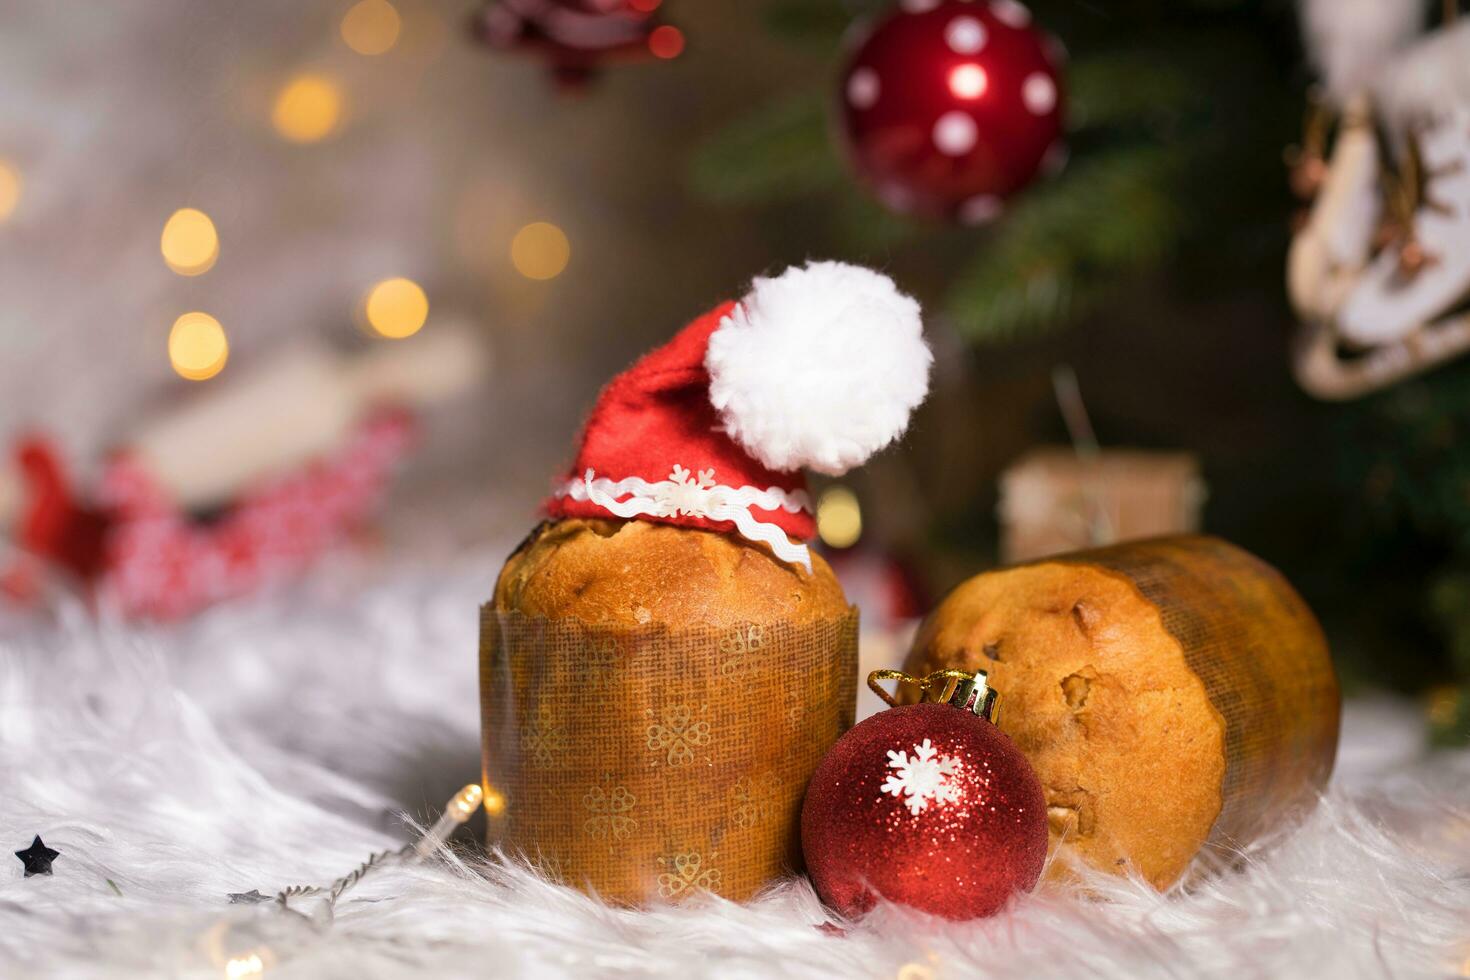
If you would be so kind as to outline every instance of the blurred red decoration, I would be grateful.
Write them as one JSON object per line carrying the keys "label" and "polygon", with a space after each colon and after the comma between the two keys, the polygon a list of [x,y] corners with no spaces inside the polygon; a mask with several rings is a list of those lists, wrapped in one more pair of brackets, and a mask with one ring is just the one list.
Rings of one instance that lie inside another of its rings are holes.
{"label": "blurred red decoration", "polygon": [[801,817],[802,847],[809,874],[822,900],[846,916],[863,914],[882,898],[956,921],[992,915],[1013,895],[1033,889],[1044,867],[1048,838],[1044,791],[1026,759],[1006,735],[970,707],[928,702],[891,708],[864,720],[842,737],[825,757],[810,782]]}
{"label": "blurred red decoration", "polygon": [[1059,67],[1065,55],[1059,42],[1032,26],[1029,10],[1015,0],[905,0],[861,38],[842,77],[841,125],[846,151],[857,173],[888,208],[899,213],[948,218],[971,224],[987,222],[1002,213],[1005,199],[1031,182],[1043,168],[1062,165],[1066,154],[1061,135],[1065,93]]}
{"label": "blurred red decoration", "polygon": [[822,553],[836,574],[848,599],[862,610],[862,629],[888,629],[921,618],[930,607],[920,578],[912,565],[897,554],[864,541],[853,547],[840,549],[825,548]]}
{"label": "blurred red decoration", "polygon": [[649,38],[649,49],[656,57],[667,60],[675,58],[683,51],[685,41],[682,31],[670,25],[664,25],[654,29]]}
{"label": "blurred red decoration", "polygon": [[525,52],[545,61],[561,89],[575,91],[583,89],[600,68],[610,64],[634,62],[653,57],[670,60],[683,52],[684,36],[678,28],[660,23],[656,13],[662,0],[493,0],[474,18],[474,32],[482,42],[497,50]]}
{"label": "blurred red decoration", "polygon": [[96,503],[79,502],[64,475],[56,448],[44,439],[29,439],[17,449],[27,497],[16,539],[29,561],[0,572],[0,587],[23,600],[40,592],[35,583],[47,568],[63,571],[88,590],[103,607],[131,618],[170,620],[189,615],[216,602],[276,586],[295,577],[367,521],[379,507],[396,464],[410,448],[417,425],[407,412],[384,412],[362,423],[339,448],[306,466],[250,490],[220,512],[204,519],[180,510],[137,463],[123,453],[106,465]]}

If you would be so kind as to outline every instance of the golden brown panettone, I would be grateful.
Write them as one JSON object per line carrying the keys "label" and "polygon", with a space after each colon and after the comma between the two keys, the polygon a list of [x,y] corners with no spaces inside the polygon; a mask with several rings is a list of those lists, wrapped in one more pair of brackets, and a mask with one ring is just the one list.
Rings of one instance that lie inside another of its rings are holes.
{"label": "golden brown panettone", "polygon": [[813,573],[778,561],[765,548],[731,535],[640,521],[570,518],[542,524],[507,561],[495,589],[495,609],[548,618],[573,617],[591,625],[636,627],[654,624],[723,628],[742,623],[807,623],[846,616],[849,607],[834,573],[820,556],[812,555]]}
{"label": "golden brown panettone", "polygon": [[949,667],[986,670],[1000,695],[999,724],[1030,759],[1045,787],[1054,848],[1063,844],[1097,869],[1136,872],[1161,889],[1179,878],[1202,847],[1217,845],[1228,854],[1314,800],[1330,775],[1338,734],[1339,692],[1322,633],[1308,608],[1279,574],[1249,554],[1216,538],[1186,537],[1130,543],[978,575],[960,586],[933,612],[921,630],[905,669],[918,674]]}
{"label": "golden brown panettone", "polygon": [[763,547],[730,535],[641,521],[565,518],[539,527],[505,564],[492,602],[482,608],[481,680],[486,788],[496,802],[489,838],[499,846],[525,855],[554,876],[616,902],[638,903],[707,892],[742,901],[799,865],[798,815],[806,784],[826,750],[852,724],[855,696],[857,617],[825,562],[813,555],[814,572],[779,562]]}

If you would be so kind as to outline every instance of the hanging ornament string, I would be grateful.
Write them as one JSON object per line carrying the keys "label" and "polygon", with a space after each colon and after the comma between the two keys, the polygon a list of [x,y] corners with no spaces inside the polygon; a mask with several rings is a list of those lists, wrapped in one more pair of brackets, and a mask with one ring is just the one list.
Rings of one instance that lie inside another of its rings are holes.
{"label": "hanging ornament string", "polygon": [[881,685],[880,681],[893,680],[899,685],[907,684],[918,689],[921,699],[937,703],[942,702],[968,709],[995,724],[998,719],[998,692],[989,686],[987,673],[982,670],[969,670],[951,668],[935,671],[920,677],[895,669],[880,669],[870,672],[867,679],[868,687],[892,708],[900,705],[895,694],[891,695]]}
{"label": "hanging ornament string", "polygon": [[282,909],[315,924],[315,917],[291,906],[292,899],[324,896],[323,909],[326,925],[334,921],[336,905],[341,896],[375,871],[388,867],[416,862],[425,858],[441,847],[455,829],[464,823],[481,807],[483,792],[480,784],[467,784],[450,800],[443,813],[422,837],[398,849],[374,853],[354,870],[325,886],[290,886],[269,897],[256,891],[231,895],[231,902],[248,904],[272,901]]}

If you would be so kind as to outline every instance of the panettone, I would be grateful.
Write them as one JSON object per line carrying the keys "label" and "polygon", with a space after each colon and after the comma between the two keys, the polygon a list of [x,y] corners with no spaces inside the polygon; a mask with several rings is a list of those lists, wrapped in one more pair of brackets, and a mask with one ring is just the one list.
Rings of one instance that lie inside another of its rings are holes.
{"label": "panettone", "polygon": [[742,623],[804,623],[846,616],[849,606],[831,569],[820,556],[813,556],[813,572],[777,560],[765,549],[729,535],[648,522],[585,518],[569,518],[542,524],[506,562],[495,591],[495,609],[551,618],[572,617],[594,626],[635,627],[660,624],[676,628],[696,625],[723,629]]}
{"label": "panettone", "polygon": [[857,617],[828,565],[804,544],[816,533],[803,469],[840,475],[898,437],[926,390],[931,357],[922,337],[918,305],[878,273],[835,263],[813,263],[755,283],[740,303],[721,303],[608,383],[588,417],[574,459],[544,506],[548,518],[508,560],[481,615],[481,676],[485,798],[493,802],[489,839],[561,879],[616,901],[678,900],[703,891],[743,900],[800,865],[797,824],[804,788],[823,754],[852,723],[855,703]]}
{"label": "panettone", "polygon": [[[1339,726],[1339,691],[1323,635],[1310,610],[1277,572],[1242,550],[1212,537],[1182,537],[1130,543],[978,575],[955,589],[921,627],[906,669],[915,674],[950,667],[986,670],[1000,695],[999,723],[1032,762],[1045,788],[1054,849],[1061,846],[1098,869],[1139,874],[1161,889],[1179,879],[1202,849],[1215,860],[1228,857],[1314,801],[1331,773]],[[1063,860],[1052,864],[1054,874],[1066,874]]]}

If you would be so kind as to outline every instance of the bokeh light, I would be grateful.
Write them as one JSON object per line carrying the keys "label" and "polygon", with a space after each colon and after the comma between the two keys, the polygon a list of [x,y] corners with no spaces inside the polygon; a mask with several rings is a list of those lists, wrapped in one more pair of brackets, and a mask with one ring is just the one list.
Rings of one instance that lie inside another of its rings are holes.
{"label": "bokeh light", "polygon": [[858,499],[853,491],[843,485],[833,485],[824,490],[818,501],[816,516],[818,534],[822,541],[830,547],[842,549],[850,547],[858,541],[862,532],[861,510]]}
{"label": "bokeh light", "polygon": [[549,280],[559,275],[569,263],[571,252],[569,240],[563,231],[557,226],[548,222],[535,222],[522,227],[514,237],[511,247],[511,256],[514,267],[522,276],[537,280]]}
{"label": "bokeh light", "polygon": [[344,16],[340,26],[341,38],[354,52],[367,56],[373,56],[385,53],[394,47],[398,40],[402,24],[398,10],[387,0],[359,0]]}
{"label": "bokeh light", "polygon": [[272,112],[272,122],[279,135],[292,142],[309,143],[321,140],[332,134],[341,120],[343,105],[343,95],[337,83],[326,76],[315,74],[302,74],[295,77],[279,91]]}
{"label": "bokeh light", "polygon": [[429,304],[424,290],[410,279],[399,277],[381,281],[371,288],[365,302],[366,319],[372,330],[381,336],[396,339],[408,337],[419,331],[427,319]]}
{"label": "bokeh light", "polygon": [[215,318],[205,313],[196,311],[183,314],[175,322],[168,337],[168,351],[170,362],[176,373],[189,380],[200,381],[214,377],[223,369],[228,358],[228,343],[222,326]]}
{"label": "bokeh light", "polygon": [[681,30],[671,25],[664,25],[657,28],[648,36],[648,48],[655,57],[662,59],[672,59],[678,57],[685,48],[685,39]]}
{"label": "bokeh light", "polygon": [[192,208],[183,208],[174,212],[166,222],[161,235],[160,248],[166,264],[175,273],[186,276],[200,275],[212,268],[217,260],[219,247],[217,231],[211,219],[202,211]]}
{"label": "bokeh light", "polygon": [[18,170],[11,164],[4,160],[0,160],[0,222],[7,220],[15,211],[19,203],[22,186],[22,181]]}

